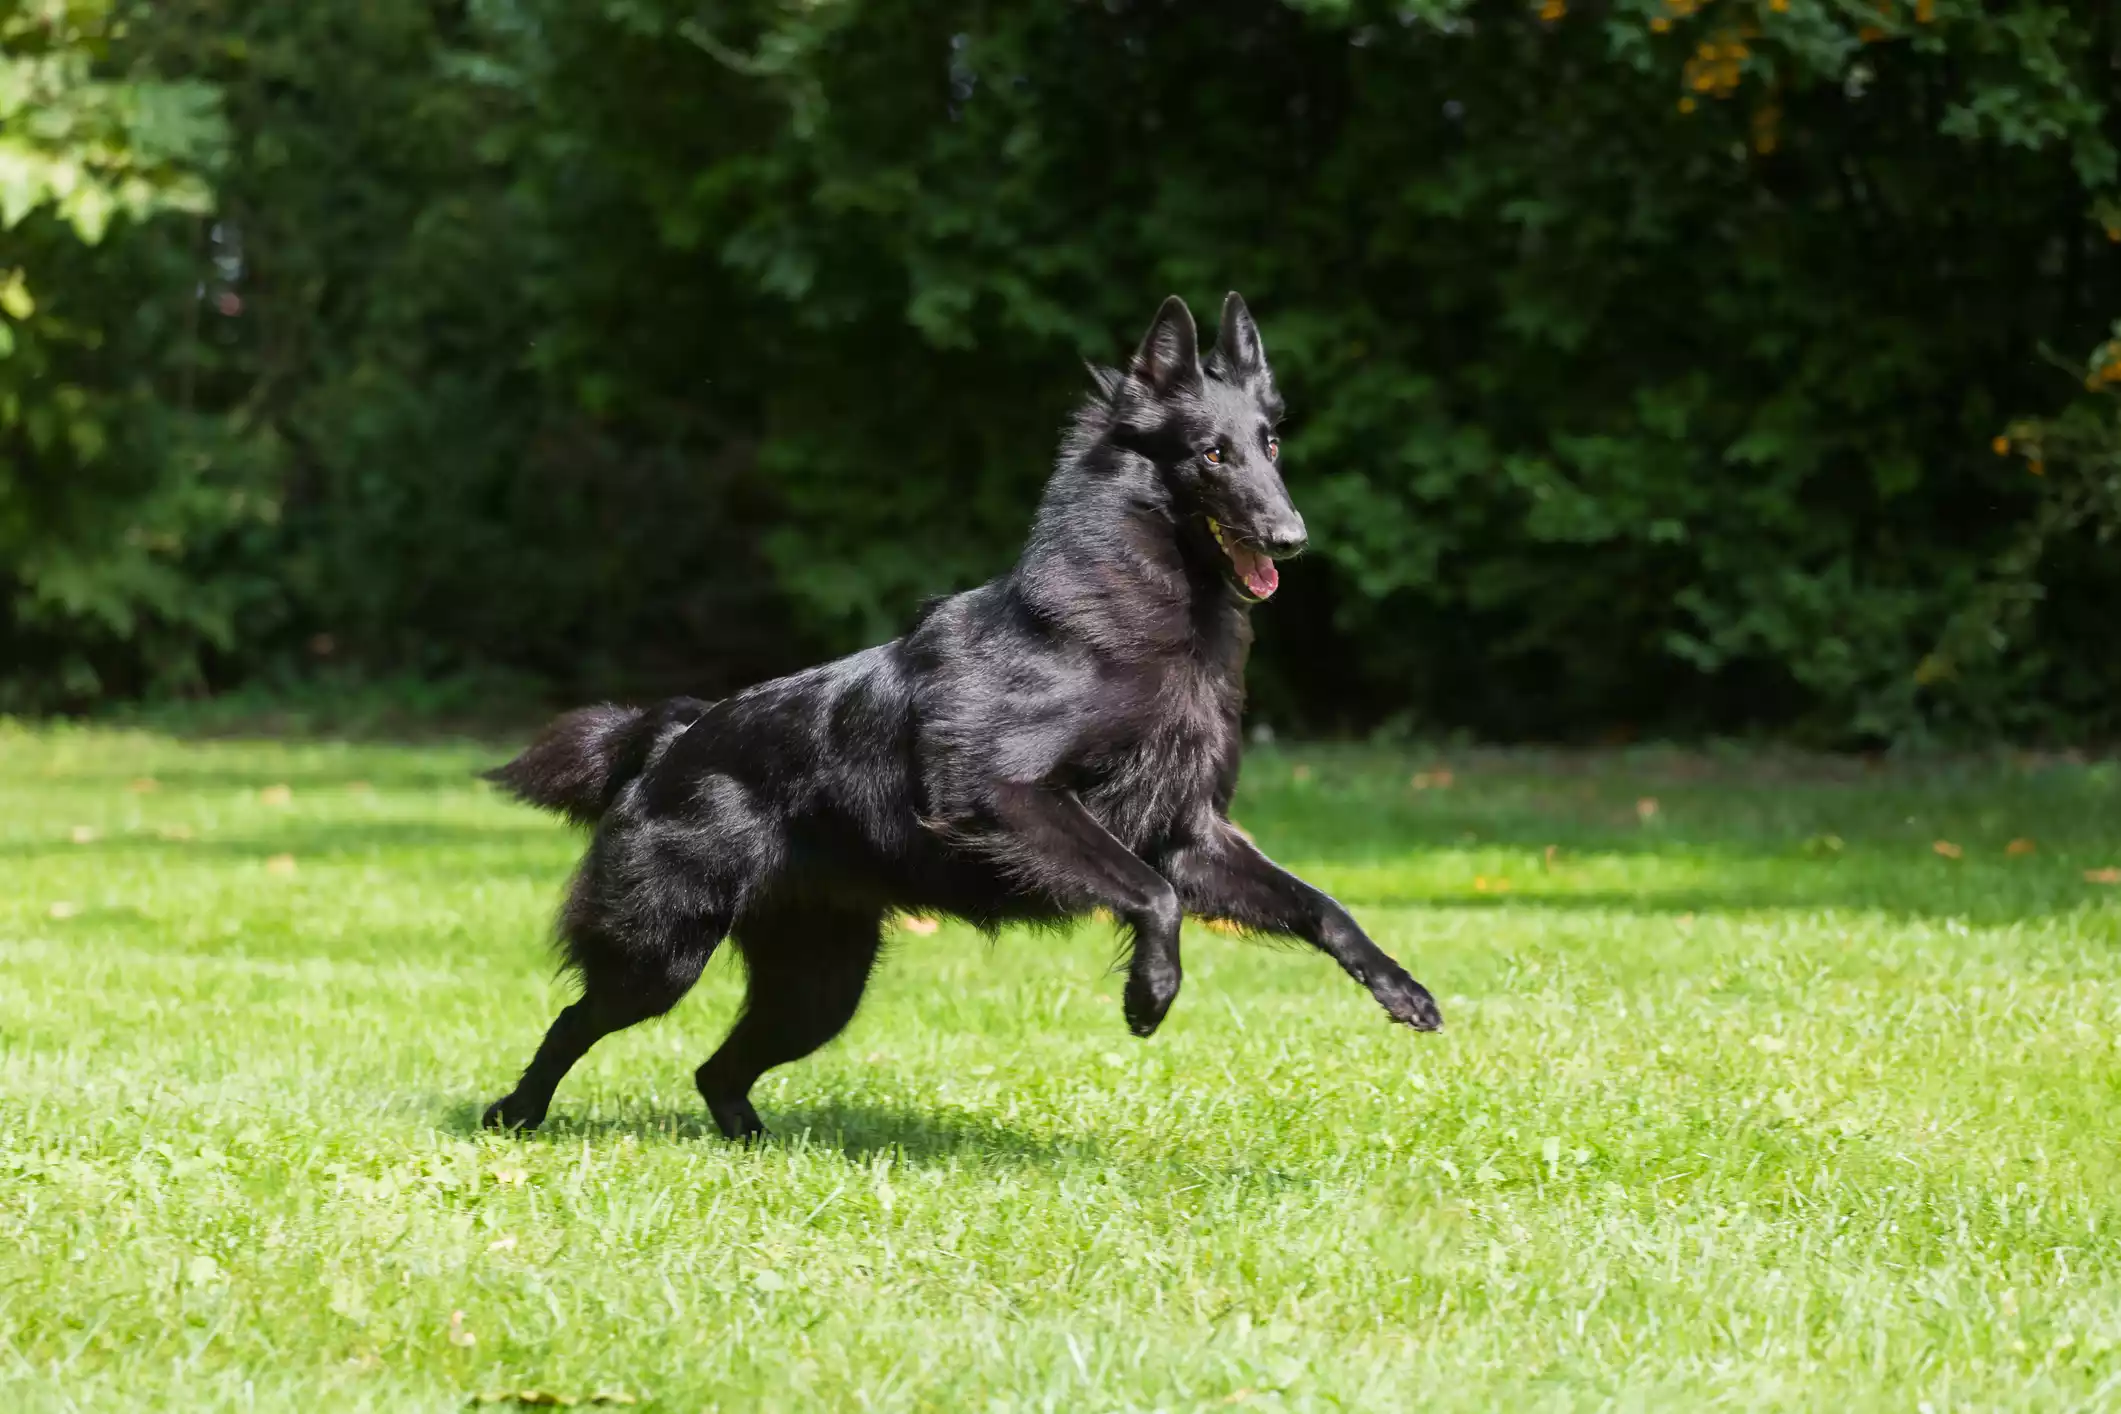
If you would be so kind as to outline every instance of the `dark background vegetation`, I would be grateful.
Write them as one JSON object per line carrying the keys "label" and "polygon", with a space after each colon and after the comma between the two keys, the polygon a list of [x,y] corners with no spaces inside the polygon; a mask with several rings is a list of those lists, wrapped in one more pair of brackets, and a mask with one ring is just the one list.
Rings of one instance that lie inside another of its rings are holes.
{"label": "dark background vegetation", "polygon": [[923,595],[976,583],[1009,563],[1088,359],[1117,359],[1173,289],[1205,312],[1231,286],[1251,299],[1291,404],[1288,473],[1317,545],[1262,616],[1254,703],[1278,727],[1562,738],[1764,732],[1841,745],[1962,739],[2111,740],[2121,729],[2121,423],[2118,20],[2107,0],[1026,1],[899,0],[0,0],[0,709],[37,712],[306,683],[469,681],[515,700],[718,691],[892,633]]}

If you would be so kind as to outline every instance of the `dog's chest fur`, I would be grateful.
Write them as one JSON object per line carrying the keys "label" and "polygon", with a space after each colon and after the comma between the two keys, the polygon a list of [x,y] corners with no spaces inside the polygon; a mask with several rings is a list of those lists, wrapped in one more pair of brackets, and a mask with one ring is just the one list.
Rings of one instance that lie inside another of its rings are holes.
{"label": "dog's chest fur", "polygon": [[1130,729],[1081,762],[1078,795],[1087,809],[1132,850],[1142,851],[1169,839],[1216,808],[1226,807],[1234,786],[1240,753],[1243,644],[1235,635],[1228,644],[1214,644],[1211,654],[1167,660],[1155,670],[1130,674],[1124,690],[1133,708],[1122,715]]}

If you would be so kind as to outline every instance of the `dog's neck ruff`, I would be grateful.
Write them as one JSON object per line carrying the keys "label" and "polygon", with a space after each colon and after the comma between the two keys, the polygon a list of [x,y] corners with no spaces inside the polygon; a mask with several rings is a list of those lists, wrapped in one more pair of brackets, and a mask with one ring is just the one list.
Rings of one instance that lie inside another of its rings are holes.
{"label": "dog's neck ruff", "polygon": [[[1122,658],[1179,653],[1240,669],[1250,640],[1248,605],[1265,594],[1248,594],[1219,566],[1184,548],[1183,536],[1200,532],[1188,526],[1150,465],[1123,453],[1118,466],[1066,459],[1052,480],[1011,583],[1035,617],[1101,653]],[[1272,592],[1272,561],[1265,561],[1265,574],[1252,567],[1261,589]]]}

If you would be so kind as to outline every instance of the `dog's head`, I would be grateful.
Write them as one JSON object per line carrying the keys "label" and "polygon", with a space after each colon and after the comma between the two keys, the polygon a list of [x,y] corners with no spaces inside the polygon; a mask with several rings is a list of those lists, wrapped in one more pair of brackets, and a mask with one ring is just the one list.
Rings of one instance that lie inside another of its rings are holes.
{"label": "dog's head", "polygon": [[1275,560],[1299,554],[1306,544],[1306,527],[1291,500],[1279,470],[1280,443],[1276,429],[1283,407],[1265,358],[1259,332],[1242,298],[1233,291],[1224,301],[1217,342],[1204,358],[1198,350],[1196,325],[1182,298],[1168,297],[1125,372],[1105,370],[1096,375],[1112,409],[1111,437],[1154,461],[1181,516],[1181,542],[1190,556],[1214,562],[1238,594],[1252,603],[1266,599],[1279,586]]}

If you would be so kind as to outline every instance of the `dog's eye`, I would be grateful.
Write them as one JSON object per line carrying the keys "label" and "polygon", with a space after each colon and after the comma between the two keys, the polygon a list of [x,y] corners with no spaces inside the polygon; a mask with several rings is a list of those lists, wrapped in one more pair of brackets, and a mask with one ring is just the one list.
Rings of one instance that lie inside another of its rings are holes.
{"label": "dog's eye", "polygon": [[1205,450],[1202,455],[1205,461],[1212,466],[1220,466],[1223,462],[1223,453],[1219,447],[1212,447]]}
{"label": "dog's eye", "polygon": [[1270,437],[1267,441],[1266,448],[1269,459],[1278,459],[1280,441],[1278,437]]}

